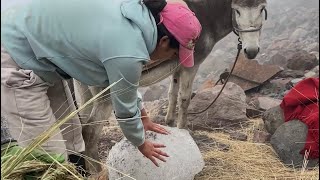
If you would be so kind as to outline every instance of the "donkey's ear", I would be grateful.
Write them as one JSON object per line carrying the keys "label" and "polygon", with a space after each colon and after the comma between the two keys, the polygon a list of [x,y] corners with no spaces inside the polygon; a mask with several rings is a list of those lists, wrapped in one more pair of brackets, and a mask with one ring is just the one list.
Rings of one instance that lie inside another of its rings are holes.
{"label": "donkey's ear", "polygon": [[267,20],[267,16],[268,16],[266,7],[264,7],[263,10],[265,13],[265,20]]}

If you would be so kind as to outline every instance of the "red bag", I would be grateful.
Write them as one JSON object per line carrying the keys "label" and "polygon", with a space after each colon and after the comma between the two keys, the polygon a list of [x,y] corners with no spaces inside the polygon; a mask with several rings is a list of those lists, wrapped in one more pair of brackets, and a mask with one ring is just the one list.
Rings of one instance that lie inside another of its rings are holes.
{"label": "red bag", "polygon": [[319,158],[319,78],[309,78],[300,82],[290,90],[288,94],[286,94],[280,106],[284,112],[285,122],[295,119],[299,120],[306,124],[308,128],[308,132],[306,142],[304,148],[300,153],[304,155],[306,151],[310,151],[309,158],[312,159]]}

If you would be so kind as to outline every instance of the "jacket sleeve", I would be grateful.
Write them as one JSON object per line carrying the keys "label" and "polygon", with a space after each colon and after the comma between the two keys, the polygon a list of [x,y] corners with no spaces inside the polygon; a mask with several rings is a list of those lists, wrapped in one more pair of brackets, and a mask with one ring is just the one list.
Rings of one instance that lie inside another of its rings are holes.
{"label": "jacket sleeve", "polygon": [[109,83],[111,84],[123,78],[123,79],[111,88],[111,96],[113,108],[119,124],[125,137],[133,144],[136,146],[141,146],[144,142],[144,129],[141,118],[140,110],[137,104],[141,103],[141,99],[139,100],[137,90],[141,74],[142,68],[142,63],[135,59],[125,58],[115,58],[103,62],[108,75]]}
{"label": "jacket sleeve", "polygon": [[137,97],[138,95],[137,101],[137,105],[140,110],[144,109],[142,96],[140,92],[138,90],[137,92]]}

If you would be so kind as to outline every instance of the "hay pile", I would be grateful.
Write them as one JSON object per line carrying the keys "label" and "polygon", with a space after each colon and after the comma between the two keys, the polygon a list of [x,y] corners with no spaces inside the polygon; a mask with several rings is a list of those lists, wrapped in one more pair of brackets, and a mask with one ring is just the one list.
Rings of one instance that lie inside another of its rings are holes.
{"label": "hay pile", "polygon": [[255,126],[257,121],[253,120],[250,127],[241,130],[248,135],[248,141],[239,141],[230,139],[228,134],[216,132],[214,133],[210,133],[202,131],[196,132],[209,137],[223,144],[229,145],[229,151],[222,151],[217,148],[212,148],[209,150],[202,153],[205,159],[206,165],[203,171],[197,175],[196,180],[214,180],[218,179],[225,180],[236,180],[253,179],[257,180],[274,179],[314,180],[319,179],[319,167],[307,170],[304,168],[296,169],[287,167],[278,159],[276,154],[271,146],[267,144],[255,143],[250,142],[253,135],[252,127]]}
{"label": "hay pile", "polygon": [[67,163],[57,164],[58,163],[49,164],[41,162],[41,161],[34,160],[32,161],[26,161],[21,163],[8,174],[9,175],[4,178],[0,179],[21,180],[26,178],[29,179],[54,180],[66,180],[83,179],[83,177],[77,172],[76,167],[72,164],[65,162]]}

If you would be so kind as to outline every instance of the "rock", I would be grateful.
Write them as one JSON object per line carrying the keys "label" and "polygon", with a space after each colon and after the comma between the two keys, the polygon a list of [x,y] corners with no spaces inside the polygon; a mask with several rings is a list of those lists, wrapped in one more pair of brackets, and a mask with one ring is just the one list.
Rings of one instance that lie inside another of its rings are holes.
{"label": "rock", "polygon": [[288,85],[288,84],[291,80],[293,78],[280,78],[276,79],[270,80],[270,84],[271,84],[270,88],[272,88],[272,92],[278,95],[286,91],[287,90],[291,89],[290,88]]}
{"label": "rock", "polygon": [[[210,79],[207,80],[203,82],[199,88],[198,87],[197,93],[205,92],[206,90],[211,89],[215,86],[215,84],[214,80],[210,78]],[[196,94],[194,94],[192,98],[194,98]],[[219,83],[221,83],[220,81]]]}
{"label": "rock", "polygon": [[273,65],[277,65],[283,68],[286,66],[287,62],[287,58],[283,55],[280,53],[278,52],[272,56],[269,61],[266,62],[266,64]]}
{"label": "rock", "polygon": [[123,139],[110,150],[107,162],[108,166],[113,167],[109,169],[109,179],[114,180],[119,178],[126,180],[131,178],[120,178],[123,176],[119,172],[130,175],[130,177],[140,180],[167,180],[171,179],[182,180],[193,180],[195,175],[203,169],[204,165],[204,161],[199,149],[195,142],[187,130],[175,128],[164,127],[172,133],[169,135],[163,135],[150,132],[147,133],[146,138],[147,139],[153,142],[165,144],[166,148],[161,149],[171,157],[166,158],[165,163],[158,160],[160,167],[156,167],[152,162],[141,154],[138,149],[131,144],[127,139]]}
{"label": "rock", "polygon": [[312,78],[319,77],[319,65],[317,66],[310,71],[305,74],[304,77],[307,78]]}
{"label": "rock", "polygon": [[309,78],[316,77],[319,75],[315,73],[316,72],[310,71],[308,72],[304,75],[305,78]]}
{"label": "rock", "polygon": [[256,118],[261,116],[262,114],[264,112],[252,106],[248,105],[246,109],[246,116],[249,118]]}
{"label": "rock", "polygon": [[[236,84],[228,82],[225,87],[221,94],[217,100],[206,112],[199,114],[189,114],[188,117],[189,124],[189,128],[194,129],[204,129],[219,128],[228,125],[240,125],[241,122],[248,120],[246,116],[246,96],[242,88]],[[213,100],[217,95],[222,87],[222,85],[218,85],[210,89],[206,89],[202,91],[197,93],[190,103],[188,111],[189,113],[198,112],[208,107]]]}
{"label": "rock", "polygon": [[252,102],[255,107],[260,110],[264,110],[264,111],[276,106],[280,105],[281,102],[282,101],[274,98],[263,96],[264,97],[260,97],[254,98],[253,102]]}
{"label": "rock", "polygon": [[308,33],[308,31],[304,29],[300,28],[298,28],[291,34],[290,39],[290,40],[295,41],[299,40],[301,38],[305,37]]}
{"label": "rock", "polygon": [[269,141],[271,136],[270,133],[263,131],[258,130],[254,130],[253,139],[251,140],[255,143],[264,143]]}
{"label": "rock", "polygon": [[[275,151],[283,162],[285,164],[290,165],[294,165],[294,167],[300,167],[303,165],[304,155],[300,154],[300,152],[304,147],[308,130],[307,126],[302,122],[298,120],[291,120],[281,125],[275,132],[272,136],[270,142]],[[314,160],[309,160],[307,167],[314,167],[319,164],[318,163],[318,159],[312,159]]]}
{"label": "rock", "polygon": [[150,86],[149,89],[147,89],[143,96],[143,101],[151,101],[158,100],[162,98],[165,98],[167,94],[168,90],[168,88],[162,85],[152,85],[154,86]]}
{"label": "rock", "polygon": [[282,110],[279,105],[270,109],[265,112],[264,113],[262,117],[263,120],[265,125],[265,128],[271,135],[274,134],[274,133],[278,127],[282,125],[285,121],[284,120],[284,115]]}
{"label": "rock", "polygon": [[274,85],[276,87],[282,90],[287,90],[286,84],[289,82],[290,82],[291,79],[290,78],[286,79],[288,78],[280,78],[278,79],[274,79],[270,80],[270,83]]}
{"label": "rock", "polygon": [[317,74],[319,74],[319,65],[317,66],[310,71],[312,71],[316,73]]}
{"label": "rock", "polygon": [[297,79],[292,79],[289,84],[290,84],[290,87],[292,87],[296,85],[298,83],[304,79],[302,78],[295,78]]}
{"label": "rock", "polygon": [[[288,84],[292,78],[276,78],[278,79],[273,79],[264,83],[262,86],[260,86],[258,91],[260,95],[268,96],[269,97],[278,99],[282,99],[283,97],[281,94],[292,87],[288,85]],[[251,99],[251,103],[253,102]]]}
{"label": "rock", "polygon": [[317,59],[317,60],[319,64],[319,49],[318,51],[314,51],[310,52],[310,54],[315,55]]}
{"label": "rock", "polygon": [[317,42],[313,42],[315,43],[312,43],[308,45],[306,45],[308,46],[304,49],[309,52],[315,51],[318,51],[319,53],[319,43]]}
{"label": "rock", "polygon": [[277,77],[280,78],[299,78],[304,76],[304,71],[298,70],[293,70],[287,69],[279,73]]}
{"label": "rock", "polygon": [[311,54],[306,51],[302,50],[295,52],[292,57],[288,59],[287,68],[294,70],[302,70],[300,71],[310,70],[316,66],[317,64],[317,58],[315,55]]}
{"label": "rock", "polygon": [[216,148],[220,151],[226,152],[230,150],[230,145],[218,142],[216,144]]}
{"label": "rock", "polygon": [[247,137],[248,138],[246,134],[238,132],[234,132],[230,133],[230,138],[236,140],[243,141],[247,141]]}
{"label": "rock", "polygon": [[271,43],[270,44],[268,48],[266,49],[274,50],[278,49],[282,49],[290,43],[290,41],[286,39],[282,39],[278,40],[275,40]]}

